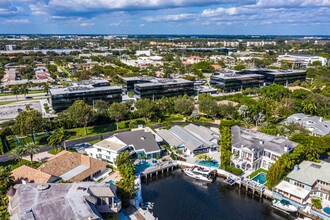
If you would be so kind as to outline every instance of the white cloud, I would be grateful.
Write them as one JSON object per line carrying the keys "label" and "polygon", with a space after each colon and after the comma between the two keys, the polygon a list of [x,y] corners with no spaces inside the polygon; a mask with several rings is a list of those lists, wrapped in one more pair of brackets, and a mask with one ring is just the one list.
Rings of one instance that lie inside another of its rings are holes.
{"label": "white cloud", "polygon": [[5,20],[1,23],[6,24],[27,24],[31,22],[27,19],[8,19],[6,20]]}
{"label": "white cloud", "polygon": [[95,23],[89,22],[84,22],[79,24],[81,25],[79,26],[84,27],[90,27],[95,25]]}
{"label": "white cloud", "polygon": [[266,7],[308,7],[306,6],[315,7],[319,7],[330,6],[330,0],[257,0],[257,6]]}

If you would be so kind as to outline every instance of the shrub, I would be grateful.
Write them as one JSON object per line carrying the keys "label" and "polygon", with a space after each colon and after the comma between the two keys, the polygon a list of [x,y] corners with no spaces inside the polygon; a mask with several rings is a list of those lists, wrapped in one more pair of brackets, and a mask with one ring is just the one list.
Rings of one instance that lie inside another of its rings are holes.
{"label": "shrub", "polygon": [[322,209],[322,205],[320,199],[317,199],[315,198],[311,200],[312,203],[314,207],[318,209]]}
{"label": "shrub", "polygon": [[244,172],[240,169],[232,166],[225,166],[225,170],[229,172],[239,176],[240,175]]}

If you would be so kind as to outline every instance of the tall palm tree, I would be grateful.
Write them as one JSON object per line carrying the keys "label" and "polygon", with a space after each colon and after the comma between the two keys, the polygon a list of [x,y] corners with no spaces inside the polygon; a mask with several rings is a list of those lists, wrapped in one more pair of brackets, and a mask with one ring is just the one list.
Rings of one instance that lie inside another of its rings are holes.
{"label": "tall palm tree", "polygon": [[[14,178],[11,174],[11,171],[9,166],[5,166],[7,167],[0,167],[0,193],[1,195],[5,195],[7,193],[8,189],[14,185]],[[5,200],[7,199],[3,196],[1,196],[1,205],[3,206],[5,206],[9,203]],[[2,214],[1,217],[3,218]]]}
{"label": "tall palm tree", "polygon": [[48,97],[49,89],[50,88],[48,83],[45,83],[43,86],[43,90],[47,95]]}
{"label": "tall palm tree", "polygon": [[11,92],[15,95],[16,95],[16,100],[18,101],[18,96],[17,95],[20,94],[20,90],[18,86],[19,85],[15,85],[11,88]]}
{"label": "tall palm tree", "polygon": [[20,165],[21,163],[21,162],[25,152],[24,153],[24,149],[20,147],[16,147],[16,148],[12,150],[10,157],[14,160],[18,161],[19,163]]}
{"label": "tall palm tree", "polygon": [[62,128],[57,128],[49,137],[48,139],[49,143],[53,148],[57,150],[57,148],[60,144],[61,147],[63,147],[63,142],[68,138],[68,134],[64,127],[60,127]]}
{"label": "tall palm tree", "polygon": [[25,98],[27,93],[28,95],[28,90],[27,86],[23,84],[20,88],[20,93],[23,94],[24,94]]}
{"label": "tall palm tree", "polygon": [[33,161],[33,155],[39,152],[40,149],[39,148],[35,143],[31,142],[29,143],[28,143],[24,145],[24,149],[25,153],[30,155],[30,160],[32,164]]}

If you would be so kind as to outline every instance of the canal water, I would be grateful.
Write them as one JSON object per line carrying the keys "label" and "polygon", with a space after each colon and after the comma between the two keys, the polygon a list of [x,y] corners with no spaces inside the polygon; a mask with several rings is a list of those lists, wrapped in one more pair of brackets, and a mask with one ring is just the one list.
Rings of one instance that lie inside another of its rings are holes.
{"label": "canal water", "polygon": [[150,201],[155,203],[153,211],[154,215],[161,220],[237,220],[255,220],[272,219],[276,220],[289,219],[294,219],[279,211],[275,210],[271,207],[271,202],[265,199],[260,199],[258,195],[254,196],[244,190],[237,187],[228,185],[223,183],[223,179],[219,178],[214,182],[210,184],[206,184],[197,180],[191,178],[187,176],[180,170],[176,170],[167,176],[162,177],[142,184],[142,195],[145,202]]}

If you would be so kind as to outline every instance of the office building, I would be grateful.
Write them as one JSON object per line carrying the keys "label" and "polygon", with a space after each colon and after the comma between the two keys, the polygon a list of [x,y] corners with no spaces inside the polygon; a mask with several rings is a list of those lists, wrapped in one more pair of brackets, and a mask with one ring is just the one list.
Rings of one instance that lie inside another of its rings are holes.
{"label": "office building", "polygon": [[165,79],[155,78],[150,81],[152,82],[145,83],[135,84],[134,89],[135,87],[134,92],[137,98],[140,99],[142,98],[157,99],[164,97],[171,97],[176,96],[185,95],[191,96],[195,94],[194,86],[194,82],[188,80],[182,79]]}
{"label": "office building", "polygon": [[64,88],[53,88],[49,90],[50,95],[51,99],[50,98],[52,108],[56,111],[63,110],[71,106],[75,100],[84,100],[88,104],[92,105],[94,100],[103,100],[109,103],[118,102],[122,102],[122,87],[116,86],[105,86],[107,83],[102,80],[100,81],[84,82],[80,83]]}
{"label": "office building", "polygon": [[239,91],[243,89],[250,88],[261,87],[264,83],[264,76],[262,75],[256,74],[250,73],[252,74],[242,74],[241,72],[232,70],[228,70],[220,72],[216,75],[211,76],[210,83],[212,85],[216,87],[221,89],[226,92],[237,91]]}
{"label": "office building", "polygon": [[318,61],[320,62],[322,66],[326,66],[328,62],[328,61],[326,58],[318,56],[300,55],[290,55],[287,54],[283,55],[279,55],[277,61],[278,63],[282,63],[283,61],[291,63],[298,67],[306,67],[312,64],[314,63],[312,62]]}
{"label": "office building", "polygon": [[224,70],[211,76],[210,83],[216,87],[221,89],[226,92],[237,91],[242,90],[248,88],[258,88],[263,86],[272,84],[287,85],[294,82],[298,80],[301,81],[306,81],[306,71],[300,70],[282,70],[260,69],[246,69],[241,71],[229,70]]}
{"label": "office building", "polygon": [[121,80],[123,84],[123,90],[126,94],[128,92],[134,91],[134,86],[135,84],[144,83],[152,82],[150,81],[154,78],[152,77],[141,77],[137,76],[139,77],[122,77]]}

